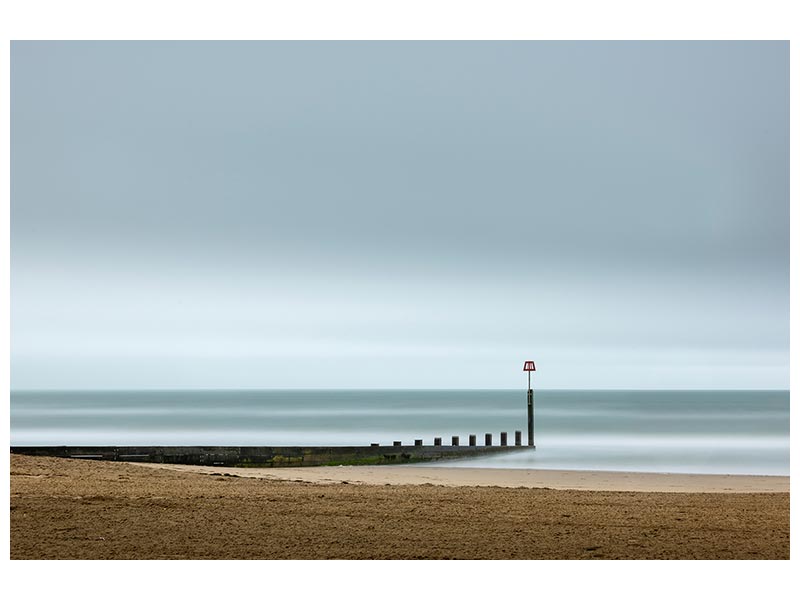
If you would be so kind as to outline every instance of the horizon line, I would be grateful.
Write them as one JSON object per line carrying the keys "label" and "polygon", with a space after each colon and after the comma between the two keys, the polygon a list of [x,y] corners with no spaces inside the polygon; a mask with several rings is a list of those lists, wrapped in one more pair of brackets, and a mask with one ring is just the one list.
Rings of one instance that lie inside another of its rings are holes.
{"label": "horizon line", "polygon": [[[49,387],[47,388],[9,388],[9,392],[65,392],[69,391],[80,392],[137,392],[144,391],[159,392],[182,391],[326,391],[527,391],[526,387],[502,388],[446,388],[442,387],[430,388],[417,388],[411,387],[405,388],[349,387],[333,387],[329,388],[315,387],[278,387],[274,388],[246,387],[237,388],[233,387],[147,387],[107,388]],[[715,388],[711,387],[703,388],[686,387],[674,388],[622,388],[602,387],[596,388],[586,387],[572,388],[552,387],[550,388],[531,388],[535,391],[670,391],[784,391],[789,392],[790,388],[747,387],[739,388]]]}

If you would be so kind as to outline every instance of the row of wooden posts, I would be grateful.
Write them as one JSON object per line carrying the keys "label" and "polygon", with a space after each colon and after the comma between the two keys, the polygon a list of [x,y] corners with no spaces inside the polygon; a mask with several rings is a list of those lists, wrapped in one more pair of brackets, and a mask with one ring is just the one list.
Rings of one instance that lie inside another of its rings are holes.
{"label": "row of wooden posts", "polygon": [[[515,431],[514,446],[522,446],[522,431]],[[508,441],[507,432],[500,432],[500,446],[508,446]],[[484,446],[493,446],[492,433],[486,433]],[[469,446],[477,446],[477,436],[474,434],[469,434]],[[460,436],[452,436],[451,441],[451,446],[460,446]],[[433,446],[442,446],[442,437],[434,437]],[[414,446],[423,446],[423,439],[414,439]],[[403,446],[401,441],[394,441],[392,446]],[[377,447],[381,445],[378,443],[372,443],[371,447]]]}

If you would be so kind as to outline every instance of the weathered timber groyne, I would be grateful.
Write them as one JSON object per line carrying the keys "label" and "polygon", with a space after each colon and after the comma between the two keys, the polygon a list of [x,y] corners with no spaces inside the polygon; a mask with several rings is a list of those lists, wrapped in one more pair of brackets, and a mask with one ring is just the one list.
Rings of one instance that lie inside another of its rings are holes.
{"label": "weathered timber groyne", "polygon": [[339,446],[292,447],[246,446],[11,446],[11,453],[39,456],[115,461],[247,467],[267,467],[398,464],[449,459],[475,457],[530,449],[523,446],[450,446],[398,445],[386,446]]}

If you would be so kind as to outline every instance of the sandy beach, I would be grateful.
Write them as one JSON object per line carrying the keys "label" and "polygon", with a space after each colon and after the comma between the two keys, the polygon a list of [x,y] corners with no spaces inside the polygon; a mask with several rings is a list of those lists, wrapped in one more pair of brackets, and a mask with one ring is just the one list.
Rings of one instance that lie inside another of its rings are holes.
{"label": "sandy beach", "polygon": [[350,466],[271,469],[212,467],[138,463],[146,467],[208,474],[219,473],[244,477],[323,484],[410,485],[428,484],[453,487],[466,486],[483,486],[513,488],[535,488],[563,490],[650,492],[738,493],[761,492],[789,492],[789,477],[775,476],[674,474],[595,471],[504,469],[402,466]]}
{"label": "sandy beach", "polygon": [[[472,469],[430,468],[340,468],[251,471],[244,477],[236,470],[181,468],[11,455],[11,559],[575,559],[789,559],[789,493],[775,490],[788,485],[788,478],[730,479],[722,480],[677,476],[672,491],[616,491],[581,489],[556,489],[555,485],[610,486],[660,488],[665,482],[630,474],[574,474],[572,483],[566,482],[566,472],[530,473],[513,475]],[[680,487],[702,488],[706,491],[677,491]]]}

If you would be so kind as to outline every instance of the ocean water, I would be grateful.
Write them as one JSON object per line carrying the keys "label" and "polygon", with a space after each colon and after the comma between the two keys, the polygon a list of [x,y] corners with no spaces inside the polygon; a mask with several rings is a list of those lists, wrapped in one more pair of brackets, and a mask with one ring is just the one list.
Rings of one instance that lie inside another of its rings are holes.
{"label": "ocean water", "polygon": [[[208,391],[16,391],[11,394],[11,445],[367,445],[373,442],[390,445],[395,439],[411,445],[419,437],[428,445],[436,435],[447,445],[454,434],[466,445],[469,434],[477,434],[479,446],[489,431],[498,445],[500,432],[505,430],[512,445],[515,430],[522,430],[525,443],[527,411],[525,390],[298,390]],[[789,391],[593,391],[541,390],[535,392],[535,449],[491,457],[430,464],[468,467],[509,468],[580,469],[655,472],[789,475]]]}

